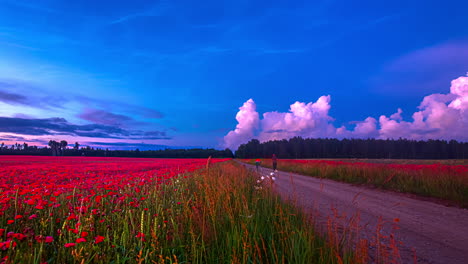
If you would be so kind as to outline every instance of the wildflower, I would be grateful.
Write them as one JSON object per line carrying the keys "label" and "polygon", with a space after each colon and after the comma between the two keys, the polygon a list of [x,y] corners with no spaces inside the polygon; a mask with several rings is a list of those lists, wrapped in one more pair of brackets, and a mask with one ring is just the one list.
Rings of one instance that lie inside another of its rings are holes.
{"label": "wildflower", "polygon": [[16,214],[15,219],[20,219],[24,217],[21,215],[17,215]]}
{"label": "wildflower", "polygon": [[81,237],[84,238],[88,236],[88,232],[84,231],[82,232],[81,233]]}
{"label": "wildflower", "polygon": [[79,243],[86,242],[86,239],[84,238],[78,238],[77,240],[76,238],[76,243]]}
{"label": "wildflower", "polygon": [[71,215],[67,217],[67,220],[78,219],[78,218],[73,212]]}
{"label": "wildflower", "polygon": [[80,232],[78,231],[80,230],[76,229],[69,228],[68,231],[73,233],[77,234]]}
{"label": "wildflower", "polygon": [[0,228],[0,237],[3,236],[4,232],[5,234],[5,229]]}
{"label": "wildflower", "polygon": [[48,236],[45,238],[45,242],[48,243],[52,243],[54,240],[52,236]]}
{"label": "wildflower", "polygon": [[16,247],[17,243],[15,241],[11,240],[10,241],[0,242],[0,249],[5,250],[9,249],[11,246],[11,248]]}
{"label": "wildflower", "polygon": [[37,214],[34,214],[30,216],[29,217],[30,220],[37,218]]}
{"label": "wildflower", "polygon": [[138,234],[134,237],[139,238],[140,238],[141,241],[145,241],[145,237],[144,233],[138,232]]}
{"label": "wildflower", "polygon": [[98,236],[95,237],[95,244],[96,244],[100,243],[104,241],[105,237],[103,236],[98,235]]}
{"label": "wildflower", "polygon": [[69,247],[73,247],[77,244],[73,243],[66,243],[64,246],[68,248]]}
{"label": "wildflower", "polygon": [[21,241],[25,239],[26,237],[27,236],[21,233],[16,233],[12,236],[15,238]]}
{"label": "wildflower", "polygon": [[7,224],[12,224],[16,221],[13,220],[7,220]]}

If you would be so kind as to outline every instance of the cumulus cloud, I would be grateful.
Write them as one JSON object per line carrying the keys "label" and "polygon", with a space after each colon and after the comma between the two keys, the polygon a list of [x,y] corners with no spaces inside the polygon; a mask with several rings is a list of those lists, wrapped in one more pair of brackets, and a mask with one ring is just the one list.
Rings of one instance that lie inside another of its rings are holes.
{"label": "cumulus cloud", "polygon": [[261,141],[288,139],[296,136],[307,137],[365,138],[395,139],[404,138],[420,140],[439,139],[468,141],[468,77],[461,77],[452,81],[449,94],[432,94],[425,97],[419,106],[419,111],[413,113],[411,121],[405,121],[402,117],[403,110],[398,108],[396,113],[389,116],[382,115],[377,119],[373,117],[368,117],[363,121],[355,122],[354,128],[349,130],[344,126],[336,128],[333,124],[334,119],[329,115],[331,96],[321,96],[317,101],[312,103],[294,102],[287,113],[275,112],[268,112],[263,114],[261,121],[257,112],[255,102],[251,99],[244,103],[236,117],[238,124],[235,130],[229,132],[224,138],[225,146],[235,149],[241,144],[247,142],[253,138],[257,138]]}
{"label": "cumulus cloud", "polygon": [[256,109],[256,104],[252,99],[248,99],[239,110],[236,116],[238,123],[235,130],[229,132],[224,138],[224,146],[235,149],[241,144],[247,141],[253,137],[255,132],[259,125],[259,115]]}
{"label": "cumulus cloud", "polygon": [[296,136],[318,137],[323,136],[333,131],[334,129],[330,123],[333,119],[328,114],[330,107],[331,96],[323,96],[313,103],[308,103],[296,102],[290,106],[289,112],[285,113],[271,112],[264,113],[261,122],[262,131],[260,132],[259,137],[260,141],[265,141],[283,138],[290,138]]}
{"label": "cumulus cloud", "polygon": [[468,139],[468,107],[468,77],[461,77],[452,81],[451,89],[449,94],[433,94],[425,97],[419,107],[420,111],[416,112],[412,115],[413,122],[402,121],[399,115],[400,111],[389,118],[383,115],[379,118],[380,126],[379,134],[381,138],[398,138],[400,137],[414,139],[453,139],[467,141]]}

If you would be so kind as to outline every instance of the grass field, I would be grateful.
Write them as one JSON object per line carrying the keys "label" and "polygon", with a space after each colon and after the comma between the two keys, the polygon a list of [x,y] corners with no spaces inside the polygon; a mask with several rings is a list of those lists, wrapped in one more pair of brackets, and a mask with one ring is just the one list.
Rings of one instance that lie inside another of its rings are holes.
{"label": "grass field", "polygon": [[[350,183],[359,184],[406,193],[410,193],[426,197],[430,197],[442,199],[450,204],[468,208],[468,165],[446,165],[449,164],[464,164],[466,160],[456,160],[440,161],[436,163],[431,161],[409,160],[278,160],[278,170],[297,173],[322,178],[326,178]],[[263,159],[261,162],[262,166],[272,167],[271,160]],[[255,164],[255,159],[249,159],[245,161],[251,164]]]}
{"label": "grass field", "polygon": [[148,159],[37,157],[5,157],[0,158],[0,263],[367,263],[369,242],[361,240],[350,252],[330,222],[329,233],[320,235],[314,231],[313,220],[293,205],[283,202],[271,189],[269,185],[257,186],[256,175],[233,162],[213,159],[211,166],[207,168],[207,161],[194,159],[176,160]]}
{"label": "grass field", "polygon": [[[363,163],[389,164],[408,164],[431,165],[435,164],[450,165],[468,165],[468,159],[456,159],[434,160],[411,159],[410,159],[316,159],[319,160],[323,160],[336,161],[352,163],[358,162]],[[312,160],[314,159],[309,159]]]}

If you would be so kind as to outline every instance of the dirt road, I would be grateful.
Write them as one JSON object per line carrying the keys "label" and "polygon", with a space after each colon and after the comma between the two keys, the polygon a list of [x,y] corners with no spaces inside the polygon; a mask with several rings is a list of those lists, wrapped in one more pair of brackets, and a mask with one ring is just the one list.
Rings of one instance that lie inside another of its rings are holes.
{"label": "dirt road", "polygon": [[[417,263],[435,263],[446,264],[468,263],[468,210],[452,207],[448,207],[431,202],[411,198],[404,194],[380,190],[322,179],[285,172],[277,172],[276,188],[283,198],[296,201],[298,205],[316,216],[319,226],[325,227],[327,219],[337,213],[345,217],[340,220],[345,226],[350,218],[357,219],[361,227],[360,236],[369,239],[376,237],[378,225],[383,227],[382,234],[393,233],[398,240],[402,242],[398,249],[401,256],[401,263],[414,263],[414,250],[416,253]],[[269,175],[273,170],[266,168],[261,168],[260,174]],[[248,168],[255,169],[255,166],[245,164]],[[398,224],[398,230],[391,229]],[[379,224],[380,216],[384,223]]]}

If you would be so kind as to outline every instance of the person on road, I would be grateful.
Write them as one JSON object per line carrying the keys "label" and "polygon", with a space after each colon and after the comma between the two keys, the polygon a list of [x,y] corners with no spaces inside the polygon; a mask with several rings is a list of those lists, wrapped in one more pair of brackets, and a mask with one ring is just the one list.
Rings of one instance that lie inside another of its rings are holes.
{"label": "person on road", "polygon": [[272,161],[273,169],[276,173],[277,171],[277,158],[275,154],[272,155]]}
{"label": "person on road", "polygon": [[260,159],[256,159],[255,162],[257,173],[259,171],[259,167],[261,162]]}

